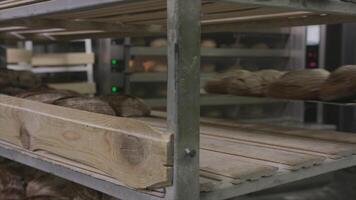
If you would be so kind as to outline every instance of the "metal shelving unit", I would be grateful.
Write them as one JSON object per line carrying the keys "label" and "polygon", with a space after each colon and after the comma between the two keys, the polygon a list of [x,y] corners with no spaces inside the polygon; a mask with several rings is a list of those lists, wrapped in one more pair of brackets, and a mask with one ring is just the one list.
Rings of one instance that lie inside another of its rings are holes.
{"label": "metal shelving unit", "polygon": [[[293,56],[297,57],[298,54],[292,49],[287,47],[283,49],[258,49],[236,48],[232,47],[228,48],[201,48],[201,56],[204,58],[237,58],[241,59],[248,58],[252,59],[259,58],[266,58],[289,59]],[[282,102],[282,101],[258,98],[250,97],[244,97],[216,95],[203,95],[199,98],[201,99],[200,104],[202,106],[233,105],[247,105]],[[131,92],[131,83],[163,83],[167,82],[167,73],[155,72],[129,72],[125,74],[126,78],[125,87]],[[130,46],[125,49],[128,51],[129,56],[145,56],[160,57],[167,56],[167,48],[163,47],[159,48],[140,46]],[[166,106],[166,99],[162,96],[157,98],[147,98],[143,99],[153,108],[161,108]],[[204,86],[207,81],[216,77],[219,73],[213,72],[208,73],[201,73],[200,85]],[[278,30],[272,30],[272,34],[284,35],[289,37],[293,37],[287,29],[280,29]],[[253,34],[260,31],[252,30]],[[206,92],[202,90],[202,95]]]}
{"label": "metal shelving unit", "polygon": [[[290,182],[349,167],[356,166],[356,160],[355,156],[337,160],[328,160],[321,165],[296,171],[287,171],[270,177],[238,184],[221,184],[212,191],[200,194],[199,183],[199,102],[200,90],[199,83],[200,37],[201,30],[209,32],[216,31],[258,28],[278,26],[289,26],[356,21],[356,1],[336,0],[315,1],[275,0],[262,1],[258,0],[225,0],[207,1],[193,0],[189,1],[175,0],[170,0],[166,2],[162,0],[136,1],[122,0],[48,0],[46,1],[35,1],[19,6],[2,7],[0,14],[0,25],[7,27],[9,23],[15,26],[22,26],[26,29],[35,29],[62,28],[67,30],[34,34],[19,35],[11,29],[7,32],[0,34],[1,37],[9,39],[37,39],[42,40],[71,39],[88,37],[127,36],[133,35],[160,34],[168,31],[169,42],[168,49],[168,62],[169,60],[167,115],[168,131],[175,133],[174,148],[173,182],[171,187],[167,188],[164,196],[159,196],[131,189],[87,171],[83,171],[80,167],[67,167],[59,162],[47,160],[30,152],[24,152],[13,146],[4,143],[0,144],[0,155],[54,174],[120,198],[127,199],[169,199],[182,200],[211,199],[225,199],[257,191]],[[130,17],[120,16],[120,12],[129,11],[135,11],[140,9],[146,13]],[[227,7],[219,6],[229,2]],[[201,20],[201,9],[204,13]],[[150,12],[157,13],[153,17]],[[136,3],[142,7],[135,7]]]}
{"label": "metal shelving unit", "polygon": [[[32,52],[28,62],[14,63],[8,64],[6,68],[13,70],[19,70],[30,71],[33,73],[37,74],[58,73],[81,72],[86,74],[86,81],[82,82],[70,82],[59,84],[51,84],[51,86],[55,88],[58,87],[64,89],[69,86],[78,85],[82,90],[78,90],[78,92],[92,95],[96,93],[96,86],[94,80],[94,61],[90,63],[76,64],[58,64],[54,66],[52,65],[49,66],[41,64],[40,66],[33,65],[33,61],[37,58],[38,60],[38,55],[33,55],[33,41],[25,41],[23,46],[25,47],[24,51]],[[76,42],[82,42],[85,50],[83,53],[85,53],[94,57],[92,45],[92,39],[83,39],[85,40],[75,41]],[[40,54],[40,56],[45,56],[49,53],[45,54]],[[18,49],[21,51],[23,49]]]}

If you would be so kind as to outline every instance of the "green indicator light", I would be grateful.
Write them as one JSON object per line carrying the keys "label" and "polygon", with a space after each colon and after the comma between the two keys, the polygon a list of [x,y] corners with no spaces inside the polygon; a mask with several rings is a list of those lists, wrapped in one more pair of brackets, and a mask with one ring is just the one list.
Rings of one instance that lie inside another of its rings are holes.
{"label": "green indicator light", "polygon": [[116,86],[112,86],[111,90],[113,94],[114,93],[117,93],[118,91],[118,87]]}
{"label": "green indicator light", "polygon": [[112,65],[117,65],[118,64],[118,60],[116,59],[112,59],[111,61]]}

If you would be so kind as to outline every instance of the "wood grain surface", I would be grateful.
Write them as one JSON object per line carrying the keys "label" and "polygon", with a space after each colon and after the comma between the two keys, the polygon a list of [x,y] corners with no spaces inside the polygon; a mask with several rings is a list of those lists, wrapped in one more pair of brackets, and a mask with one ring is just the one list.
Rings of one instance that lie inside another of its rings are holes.
{"label": "wood grain surface", "polygon": [[0,124],[1,130],[0,139],[34,152],[40,152],[44,151],[88,166],[101,171],[107,175],[115,178],[124,184],[131,187],[138,188],[143,188],[155,186],[168,186],[171,182],[171,156],[170,152],[171,138],[170,134],[160,132],[138,121],[65,108],[7,96],[0,95]]}

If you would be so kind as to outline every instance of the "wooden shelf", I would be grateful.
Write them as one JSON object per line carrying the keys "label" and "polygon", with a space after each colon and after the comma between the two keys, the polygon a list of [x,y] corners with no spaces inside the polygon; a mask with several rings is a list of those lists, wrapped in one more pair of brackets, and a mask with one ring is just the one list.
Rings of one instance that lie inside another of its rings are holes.
{"label": "wooden shelf", "polygon": [[[0,27],[13,26],[14,30],[9,29],[10,34],[2,32],[0,36],[10,39],[35,39],[42,40],[73,39],[90,37],[129,36],[135,36],[165,34],[166,30],[166,1],[162,0],[131,1],[125,0],[110,0],[94,1],[78,0],[74,2],[69,0],[34,0],[29,2],[14,4],[10,1],[0,4],[1,11],[0,16]],[[356,3],[332,0],[327,2],[309,1],[305,3],[289,0],[285,1],[281,0],[264,1],[252,0],[219,0],[217,1],[203,1],[202,12],[202,23],[204,32],[241,31],[259,28],[265,29],[279,27],[348,22],[355,22]]]}
{"label": "wooden shelf", "polygon": [[[197,74],[189,68],[198,64],[193,57],[198,58],[198,25],[199,15],[194,15],[199,6],[189,1],[181,1],[170,8],[178,12],[170,15],[170,27],[173,34],[169,35],[169,41],[179,41],[171,50],[170,61],[175,68],[171,74],[169,95],[172,100],[169,120],[170,128],[168,132],[165,119],[158,118],[122,119],[41,104],[1,96],[2,101],[0,107],[2,115],[0,122],[3,140],[17,145],[0,144],[0,155],[55,174],[117,197],[121,199],[173,199],[168,196],[160,196],[163,190],[148,194],[143,191],[133,191],[128,186],[139,188],[153,186],[170,187],[174,181],[174,195],[180,198],[187,196],[196,199],[199,194],[198,185],[200,170],[205,192],[201,194],[201,199],[225,199],[261,190],[275,186],[356,165],[356,146],[355,135],[332,132],[279,131],[275,132],[260,130],[228,124],[223,125],[205,124],[201,125],[201,149],[199,149],[198,120],[193,116],[198,116],[197,100],[199,88],[194,87],[199,80]],[[167,5],[165,0],[132,1],[128,0],[43,0],[17,1],[7,0],[0,3],[0,37],[9,40],[59,40],[100,37],[113,37],[156,35],[166,34]],[[287,0],[225,0],[207,1],[203,0],[201,23],[203,32],[236,31],[317,24],[327,24],[356,21],[356,1],[327,0],[327,2],[310,0],[303,1]],[[187,147],[201,151],[200,169],[197,157],[182,155]],[[80,170],[83,166],[75,163],[65,168],[68,160],[81,162],[92,167],[85,172]],[[121,183],[114,183],[99,176],[105,172]],[[136,150],[143,145],[149,153],[143,154]],[[221,168],[221,162],[225,163],[230,169]],[[52,160],[42,161],[54,155],[58,157]],[[177,134],[173,142],[170,132]],[[127,156],[120,151],[134,153]],[[136,164],[139,157],[144,164]],[[183,9],[190,5],[195,5],[190,9]],[[115,162],[118,156],[123,162]],[[100,141],[106,145],[95,145]],[[115,166],[109,168],[108,161]],[[130,149],[132,144],[137,149]],[[122,147],[117,144],[130,145]],[[115,152],[107,152],[108,148]],[[175,173],[170,171],[172,166]],[[51,154],[42,154],[47,151]],[[183,15],[189,13],[188,17]]]}
{"label": "wooden shelf", "polygon": [[[243,125],[212,120],[203,119],[200,127],[201,131],[201,148],[204,152],[201,153],[200,169],[204,172],[207,171],[216,175],[215,179],[210,180],[211,191],[201,193],[201,199],[217,200],[222,199],[227,199],[288,183],[323,174],[356,165],[356,158],[355,154],[356,142],[356,135],[331,131],[310,130],[299,128],[283,128],[271,126],[259,125]],[[165,119],[160,114],[155,117],[149,118],[140,118],[146,123],[163,131],[166,126]],[[245,169],[248,164],[252,164],[251,171]],[[246,166],[241,167],[244,163]],[[222,162],[226,164],[221,165]]]}
{"label": "wooden shelf", "polygon": [[[201,182],[201,199],[225,199],[269,188],[291,182],[311,177],[356,165],[356,135],[331,131],[310,131],[298,128],[283,128],[260,125],[242,125],[212,120],[203,119],[200,126],[201,132],[200,164]],[[98,168],[92,168],[84,164],[74,162],[53,152],[48,152],[44,150],[38,151],[31,148],[27,149],[20,146],[0,141],[0,156],[4,157],[53,174],[94,189],[121,199],[148,199],[152,200],[169,199],[163,188],[158,187],[153,190],[137,190],[126,186],[117,179],[107,175]],[[160,114],[154,113],[154,116],[147,118],[136,118],[132,119],[158,132],[167,132],[166,121]],[[90,119],[94,116],[103,117],[97,114],[91,114]],[[70,115],[73,110],[65,109]],[[128,133],[131,129],[127,126],[127,131],[121,130]],[[86,148],[81,148],[81,152],[86,152]],[[84,141],[86,137],[78,140]],[[37,113],[38,116],[45,113]],[[58,119],[64,121],[68,119]],[[222,161],[226,164],[221,165]]]}

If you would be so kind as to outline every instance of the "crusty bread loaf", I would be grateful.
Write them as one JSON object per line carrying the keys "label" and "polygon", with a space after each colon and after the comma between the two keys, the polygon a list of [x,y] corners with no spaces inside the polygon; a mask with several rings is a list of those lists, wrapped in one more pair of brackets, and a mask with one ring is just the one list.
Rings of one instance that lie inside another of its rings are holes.
{"label": "crusty bread loaf", "polygon": [[8,87],[12,85],[11,84],[10,78],[7,72],[9,71],[6,70],[0,70],[0,88]]}
{"label": "crusty bread loaf", "polygon": [[217,48],[218,45],[217,44],[214,40],[210,39],[204,39],[206,40],[202,40],[201,43],[201,48]]}
{"label": "crusty bread loaf", "polygon": [[96,191],[49,174],[43,172],[27,166],[19,164],[9,160],[4,159],[0,161],[0,200],[117,200],[117,199],[104,195],[101,193]]}
{"label": "crusty bread loaf", "polygon": [[2,88],[0,86],[0,93],[3,94],[9,95],[11,96],[15,96],[24,92],[26,92],[26,90],[21,88],[9,86]]}
{"label": "crusty bread loaf", "polygon": [[259,95],[261,89],[260,84],[260,77],[255,74],[255,73],[252,72],[244,74],[240,74],[237,76],[230,77],[228,80],[227,88],[228,94],[236,95],[241,96],[259,96],[258,93]]}
{"label": "crusty bread loaf", "polygon": [[0,169],[0,199],[3,200],[23,200],[25,196],[24,182],[23,181],[21,176],[16,173],[17,172],[13,170],[7,166],[1,166]]}
{"label": "crusty bread loaf", "polygon": [[229,94],[233,95],[244,96],[264,96],[267,85],[281,77],[285,73],[280,71],[274,70],[261,70],[256,72],[252,72],[244,70],[234,70],[224,74],[219,80],[208,81],[205,86],[205,90],[209,93]]}
{"label": "crusty bread loaf", "polygon": [[356,65],[347,65],[349,66],[344,66],[339,68],[330,74],[329,78],[322,84],[320,92],[320,97],[321,99],[326,101],[345,100],[355,100],[356,98]]}
{"label": "crusty bread loaf", "polygon": [[301,70],[291,71],[287,73],[277,80],[269,85],[267,91],[267,96],[278,98],[292,99],[309,100],[314,100],[319,98],[319,92],[321,86],[328,77],[330,73],[328,71],[321,69],[308,69],[306,70]]}
{"label": "crusty bread loaf", "polygon": [[42,81],[40,77],[39,76],[28,71],[22,71],[4,70],[0,70],[0,88],[9,87],[17,87],[25,89],[29,89],[41,87],[42,85]]}
{"label": "crusty bread loaf", "polygon": [[98,113],[102,114],[111,115],[115,116],[115,112],[113,109],[108,103],[97,98],[83,97],[75,97],[71,98],[61,99],[54,102],[55,105],[62,106],[75,109]]}
{"label": "crusty bread loaf", "polygon": [[72,187],[74,187],[74,185],[69,182],[57,177],[47,174],[39,172],[35,176],[29,179],[26,188],[26,200],[71,200],[74,195],[74,194],[70,192]]}
{"label": "crusty bread loaf", "polygon": [[101,96],[100,99],[106,102],[114,109],[117,116],[128,117],[149,116],[151,111],[150,107],[142,100],[138,98],[133,96],[119,95],[107,95],[105,96]]}
{"label": "crusty bread loaf", "polygon": [[66,90],[60,90],[42,89],[38,89],[40,90],[35,90],[23,92],[16,95],[17,97],[24,98],[30,100],[36,101],[44,103],[52,104],[57,101],[61,99],[65,99],[67,98],[79,96],[79,94],[75,92]]}
{"label": "crusty bread loaf", "polygon": [[254,93],[259,96],[265,96],[266,94],[267,87],[272,83],[274,82],[283,76],[286,72],[285,71],[281,71],[270,69],[266,69],[268,70],[262,70],[255,72],[255,74],[258,78],[259,76],[260,85],[255,90],[254,88]]}
{"label": "crusty bread loaf", "polygon": [[160,38],[156,39],[152,41],[151,40],[150,47],[157,48],[162,48],[167,46],[167,39],[165,38]]}
{"label": "crusty bread loaf", "polygon": [[[94,190],[83,187],[78,186],[76,187],[75,187],[73,192],[74,194],[74,198],[73,196],[72,200],[103,200],[104,198],[102,194]],[[114,200],[113,198],[112,200]]]}
{"label": "crusty bread loaf", "polygon": [[[237,69],[239,70],[233,70],[223,73],[219,75],[213,80],[207,81],[204,87],[204,88],[207,93],[222,94],[227,94],[229,89],[229,86],[231,82],[235,82],[236,85],[244,85],[240,80],[245,78],[249,76],[251,73],[250,71]],[[245,88],[239,88],[242,90]]]}

